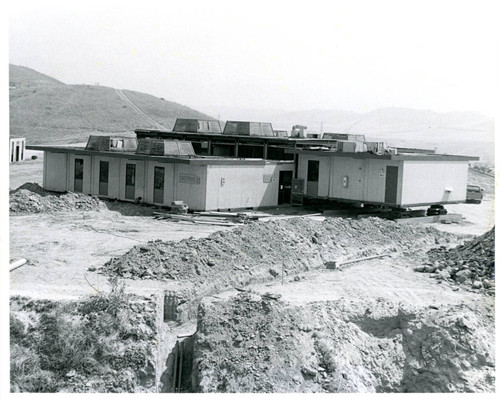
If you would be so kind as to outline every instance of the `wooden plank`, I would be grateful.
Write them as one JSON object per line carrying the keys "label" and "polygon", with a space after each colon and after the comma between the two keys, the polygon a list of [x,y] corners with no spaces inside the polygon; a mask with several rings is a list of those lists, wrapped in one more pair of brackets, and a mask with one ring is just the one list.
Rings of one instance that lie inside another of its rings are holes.
{"label": "wooden plank", "polygon": [[406,224],[429,223],[459,223],[462,219],[462,214],[447,214],[445,215],[439,215],[419,217],[396,219],[394,221],[400,224]]}

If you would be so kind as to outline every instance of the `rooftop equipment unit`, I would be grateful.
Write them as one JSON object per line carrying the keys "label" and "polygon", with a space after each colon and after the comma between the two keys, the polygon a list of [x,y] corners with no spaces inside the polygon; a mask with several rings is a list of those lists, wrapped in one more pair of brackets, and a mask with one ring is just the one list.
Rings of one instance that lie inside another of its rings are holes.
{"label": "rooftop equipment unit", "polygon": [[166,140],[147,138],[141,138],[139,142],[136,153],[141,154],[163,156],[196,156],[193,148],[191,142],[186,141],[170,140]]}
{"label": "rooftop equipment unit", "polygon": [[324,133],[323,135],[323,139],[326,140],[335,140],[354,141],[366,141],[365,136],[360,134],[335,133]]}
{"label": "rooftop equipment unit", "polygon": [[271,137],[275,136],[271,123],[258,122],[238,121],[227,121],[224,128],[223,134],[228,135],[258,136]]}
{"label": "rooftop equipment unit", "polygon": [[307,128],[307,126],[301,125],[294,125],[292,128],[291,133],[291,137],[300,138],[304,138],[305,136],[305,131]]}
{"label": "rooftop equipment unit", "polygon": [[274,130],[274,133],[276,137],[288,137],[288,132],[285,130]]}
{"label": "rooftop equipment unit", "polygon": [[366,144],[364,142],[356,141],[343,141],[339,140],[338,142],[337,140],[337,151],[340,152],[356,153],[359,152],[366,152],[367,148]]}
{"label": "rooftop equipment unit", "polygon": [[174,132],[197,133],[221,134],[222,132],[219,121],[208,120],[190,119],[177,118],[173,130]]}
{"label": "rooftop equipment unit", "polygon": [[385,143],[383,142],[365,142],[365,143],[367,147],[367,152],[380,155],[384,153],[385,151]]}
{"label": "rooftop equipment unit", "polygon": [[137,148],[137,139],[129,137],[123,137],[101,136],[91,135],[88,140],[86,147],[86,150],[99,151],[108,151],[131,152],[135,152]]}

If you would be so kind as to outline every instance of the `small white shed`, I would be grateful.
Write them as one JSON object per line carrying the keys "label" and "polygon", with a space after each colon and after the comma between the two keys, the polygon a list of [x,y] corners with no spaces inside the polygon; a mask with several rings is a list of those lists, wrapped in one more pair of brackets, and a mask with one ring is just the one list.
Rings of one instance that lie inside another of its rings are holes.
{"label": "small white shed", "polygon": [[10,163],[23,161],[25,158],[25,153],[26,139],[24,138],[10,138],[10,146],[9,159]]}

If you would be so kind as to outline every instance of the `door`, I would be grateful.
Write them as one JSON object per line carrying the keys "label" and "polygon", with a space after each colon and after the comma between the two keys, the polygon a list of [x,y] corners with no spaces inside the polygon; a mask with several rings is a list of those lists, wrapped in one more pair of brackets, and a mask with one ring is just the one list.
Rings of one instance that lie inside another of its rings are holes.
{"label": "door", "polygon": [[15,160],[16,162],[20,161],[20,146],[18,145],[16,145],[16,151]]}
{"label": "door", "polygon": [[136,165],[134,164],[126,164],[125,195],[125,199],[135,200],[135,181]]}
{"label": "door", "polygon": [[392,204],[397,204],[398,182],[398,166],[387,166],[386,169],[385,195],[385,203]]}
{"label": "door", "polygon": [[82,192],[83,188],[83,178],[84,164],[84,160],[82,159],[75,158],[74,179],[74,192]]}
{"label": "door", "polygon": [[100,161],[99,168],[99,195],[104,196],[108,196],[109,171],[109,162],[107,161]]}
{"label": "door", "polygon": [[155,203],[159,203],[163,204],[164,200],[164,195],[165,173],[165,168],[163,167],[155,167],[154,170],[154,183],[153,202]]}
{"label": "door", "polygon": [[291,203],[292,179],[293,175],[293,171],[280,171],[279,178],[278,204],[278,205],[287,203],[287,204]]}
{"label": "door", "polygon": [[319,171],[319,161],[315,160],[308,160],[307,177],[307,190],[306,192],[308,196],[318,196]]}

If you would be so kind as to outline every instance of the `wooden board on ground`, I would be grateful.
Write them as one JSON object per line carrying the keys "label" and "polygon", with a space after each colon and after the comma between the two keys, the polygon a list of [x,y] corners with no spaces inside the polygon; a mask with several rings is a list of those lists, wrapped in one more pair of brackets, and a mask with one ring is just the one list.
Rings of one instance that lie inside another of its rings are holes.
{"label": "wooden board on ground", "polygon": [[439,215],[420,217],[418,217],[397,219],[393,220],[398,223],[414,224],[419,223],[459,223],[462,219],[462,214],[447,214],[445,215]]}

